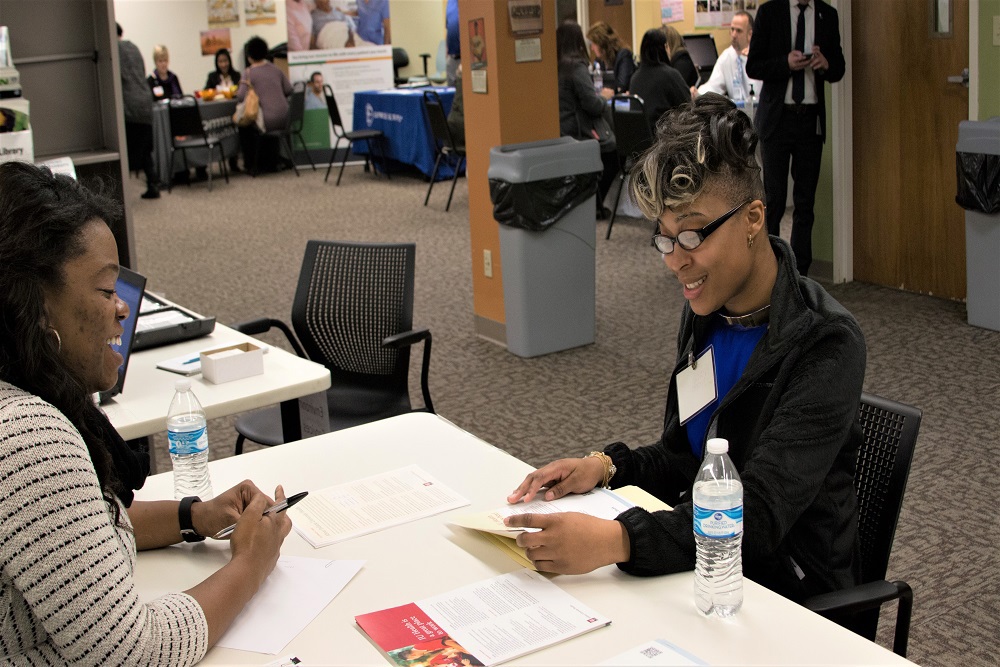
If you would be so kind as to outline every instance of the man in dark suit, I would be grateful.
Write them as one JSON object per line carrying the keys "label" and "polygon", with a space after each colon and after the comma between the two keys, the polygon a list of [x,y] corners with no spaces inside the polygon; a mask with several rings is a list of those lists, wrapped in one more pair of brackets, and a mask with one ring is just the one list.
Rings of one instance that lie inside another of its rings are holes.
{"label": "man in dark suit", "polygon": [[791,242],[800,274],[806,275],[812,260],[811,237],[814,215],[813,209],[826,133],[825,82],[837,82],[844,76],[846,65],[841,46],[837,11],[821,0],[770,0],[758,8],[746,65],[748,77],[762,80],[763,84],[755,117],[755,125],[760,138],[769,234],[778,235],[787,195],[787,178],[790,158],[793,183],[793,223]]}

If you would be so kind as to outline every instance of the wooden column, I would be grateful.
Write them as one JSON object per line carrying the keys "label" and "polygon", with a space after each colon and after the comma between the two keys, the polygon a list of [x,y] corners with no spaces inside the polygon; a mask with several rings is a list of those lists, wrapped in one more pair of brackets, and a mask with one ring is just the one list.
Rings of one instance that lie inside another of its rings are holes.
{"label": "wooden column", "polygon": [[[542,0],[544,29],[540,35],[542,59],[536,62],[515,62],[515,38],[510,29],[507,2],[503,0],[459,0],[462,54],[462,79],[468,159],[467,169],[475,328],[478,335],[502,344],[506,340],[501,258],[500,254],[498,224],[494,221],[487,174],[490,149],[496,146],[555,138],[559,136],[558,95],[554,4]],[[472,73],[473,58],[470,46],[470,21],[482,18],[485,43],[487,90],[485,94],[473,92]],[[492,254],[492,277],[486,277],[484,269],[484,249]]]}

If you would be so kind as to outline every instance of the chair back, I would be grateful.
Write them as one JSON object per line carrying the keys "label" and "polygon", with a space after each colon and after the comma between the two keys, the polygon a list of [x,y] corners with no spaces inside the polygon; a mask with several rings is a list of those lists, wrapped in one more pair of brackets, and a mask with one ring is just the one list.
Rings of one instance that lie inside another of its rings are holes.
{"label": "chair back", "polygon": [[333,91],[329,84],[324,84],[324,92],[329,116],[335,135],[339,138],[344,138],[345,132],[341,117]]}
{"label": "chair back", "polygon": [[192,95],[186,95],[179,98],[169,100],[169,112],[170,130],[172,138],[177,136],[198,137],[205,137],[206,133],[197,100]]}
{"label": "chair back", "polygon": [[399,70],[408,66],[410,61],[406,50],[401,47],[392,47],[392,58],[394,74],[394,81],[397,86],[407,82],[407,79],[400,77]]}
{"label": "chair back", "polygon": [[859,505],[859,536],[863,582],[884,579],[907,481],[922,414],[917,408],[863,392],[856,421],[865,434],[858,453],[855,484]]}
{"label": "chair back", "polygon": [[411,330],[414,295],[415,244],[354,243],[310,240],[307,245],[292,310],[293,328],[309,358],[326,366],[331,372],[333,386],[369,391],[372,404],[404,400],[409,410],[408,374],[409,348],[395,349],[383,347],[384,338]]}
{"label": "chair back", "polygon": [[615,135],[616,148],[622,168],[629,168],[636,157],[650,147],[653,142],[653,133],[645,112],[644,102],[641,97],[634,95],[614,95],[610,101],[612,113],[613,130]]}
{"label": "chair back", "polygon": [[424,90],[423,95],[423,103],[429,124],[438,149],[443,148],[450,152],[457,152],[458,150],[447,121],[447,116],[444,111],[440,97],[435,90]]}
{"label": "chair back", "polygon": [[305,106],[305,90],[294,89],[289,98],[289,130],[294,133],[301,132],[303,127]]}

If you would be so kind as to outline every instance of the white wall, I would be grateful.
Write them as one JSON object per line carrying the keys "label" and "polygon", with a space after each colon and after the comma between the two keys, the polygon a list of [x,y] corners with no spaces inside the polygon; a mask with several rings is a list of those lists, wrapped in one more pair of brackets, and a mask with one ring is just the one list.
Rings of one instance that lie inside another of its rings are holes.
{"label": "white wall", "polygon": [[[154,45],[162,43],[170,50],[170,69],[178,76],[184,93],[191,94],[205,84],[208,73],[214,70],[214,56],[201,56],[200,32],[208,29],[207,0],[114,0],[116,21],[123,27],[123,37],[135,43],[142,53],[148,74],[154,69],[152,54]],[[264,39],[272,46],[285,42],[287,38],[285,15],[285,0],[276,0],[277,24],[246,26],[242,0],[238,1],[241,25],[230,29],[234,58],[234,67],[242,72],[242,45],[256,34]]]}
{"label": "white wall", "polygon": [[[207,0],[114,0],[115,15],[124,32],[123,36],[136,44],[143,54],[148,74],[153,70],[152,50],[155,44],[164,43],[170,51],[170,68],[178,77],[185,93],[192,93],[203,86],[209,72],[214,69],[214,57],[200,55],[200,31],[208,29]],[[394,44],[405,48],[410,58],[410,66],[402,71],[403,76],[423,73],[420,53],[431,53],[429,68],[433,74],[438,43],[445,38],[445,0],[390,0],[391,29]],[[238,0],[241,26],[231,29],[235,68],[242,71],[242,46],[251,36],[258,35],[273,46],[287,41],[285,0],[275,0],[278,21],[275,25],[246,26],[242,0]]]}

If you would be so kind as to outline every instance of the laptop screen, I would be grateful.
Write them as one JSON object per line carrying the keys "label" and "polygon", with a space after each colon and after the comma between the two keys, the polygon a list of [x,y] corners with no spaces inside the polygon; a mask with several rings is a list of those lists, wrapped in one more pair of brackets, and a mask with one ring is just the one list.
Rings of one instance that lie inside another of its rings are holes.
{"label": "laptop screen", "polygon": [[696,67],[701,71],[710,70],[714,67],[718,56],[713,34],[690,34],[683,37],[685,47],[688,51]]}
{"label": "laptop screen", "polygon": [[123,389],[125,377],[134,338],[136,323],[141,307],[146,279],[142,275],[121,266],[116,284],[116,294],[129,306],[129,316],[122,323],[124,330],[121,336],[121,346],[116,348],[123,357],[123,362],[118,372],[118,380],[113,388],[100,394],[100,400],[103,402],[120,393]]}

